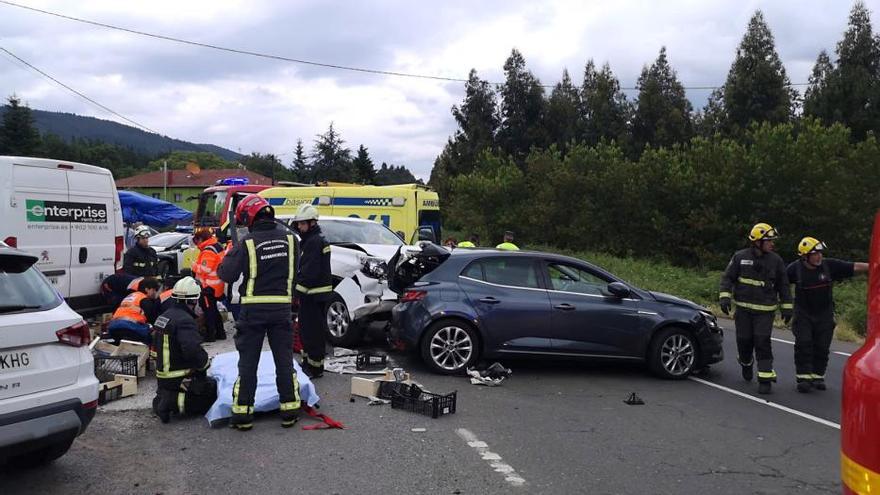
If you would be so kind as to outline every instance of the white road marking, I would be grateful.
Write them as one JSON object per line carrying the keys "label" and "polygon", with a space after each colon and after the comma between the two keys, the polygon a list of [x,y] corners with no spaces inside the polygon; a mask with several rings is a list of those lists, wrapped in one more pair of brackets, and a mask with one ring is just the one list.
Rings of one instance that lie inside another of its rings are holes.
{"label": "white road marking", "polygon": [[[778,338],[772,337],[771,340],[778,342],[794,345],[796,343],[794,342]],[[831,351],[832,353],[848,357],[852,355],[851,353],[848,353],[840,351]]]}
{"label": "white road marking", "polygon": [[689,379],[696,382],[721,390],[746,399],[784,411],[832,428],[840,430],[840,425],[830,421],[775,403],[720,385],[703,379],[691,376]]}
{"label": "white road marking", "polygon": [[516,488],[524,485],[526,481],[509,465],[505,463],[499,454],[490,451],[487,443],[479,440],[473,433],[468,430],[460,427],[456,432],[467,444],[478,452],[483,460],[487,461],[492,468],[497,472],[502,474],[507,482]]}

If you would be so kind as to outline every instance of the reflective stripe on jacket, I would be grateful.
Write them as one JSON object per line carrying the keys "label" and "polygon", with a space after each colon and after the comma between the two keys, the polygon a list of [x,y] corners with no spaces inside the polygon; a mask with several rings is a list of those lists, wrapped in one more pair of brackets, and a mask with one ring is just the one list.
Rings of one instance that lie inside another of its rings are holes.
{"label": "reflective stripe on jacket", "polygon": [[315,226],[302,236],[300,264],[298,269],[295,288],[297,293],[308,296],[317,295],[323,296],[332,292],[332,277],[330,261],[331,257],[331,247],[322,236],[320,226]]}
{"label": "reflective stripe on jacket", "polygon": [[731,259],[721,279],[720,286],[719,299],[732,298],[738,307],[760,312],[773,312],[781,307],[784,311],[793,309],[793,305],[785,263],[777,253],[767,253],[759,254],[756,248],[751,247],[736,252]]}
{"label": "reflective stripe on jacket", "polygon": [[156,353],[156,375],[158,379],[170,379],[183,378],[198,370],[205,370],[209,366],[210,361],[206,352],[201,346],[202,340],[197,328],[194,315],[183,303],[176,303],[158,317],[154,326],[153,343]]}
{"label": "reflective stripe on jacket", "polygon": [[292,301],[292,290],[293,280],[296,274],[297,240],[289,231],[271,221],[257,221],[249,233],[241,239],[229,252],[222,261],[217,271],[220,278],[227,283],[233,283],[242,275],[244,280],[239,289],[241,304],[276,304],[280,307],[289,306]]}
{"label": "reflective stripe on jacket", "polygon": [[147,324],[147,319],[145,313],[141,307],[141,303],[147,296],[141,292],[133,292],[126,296],[122,301],[117,309],[112,316],[112,320],[126,320],[142,324]]}
{"label": "reflective stripe on jacket", "polygon": [[222,297],[225,289],[225,284],[219,277],[217,273],[217,269],[222,261],[225,254],[223,246],[218,243],[216,237],[212,237],[197,245],[200,252],[197,258],[191,268],[196,279],[205,287],[211,288],[217,298]]}

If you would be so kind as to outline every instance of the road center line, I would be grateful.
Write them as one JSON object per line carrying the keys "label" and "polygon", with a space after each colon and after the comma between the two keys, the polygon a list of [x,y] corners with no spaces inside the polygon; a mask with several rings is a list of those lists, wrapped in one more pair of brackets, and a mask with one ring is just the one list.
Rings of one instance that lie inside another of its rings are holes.
{"label": "road center line", "polygon": [[503,475],[506,481],[511,485],[515,487],[519,487],[525,485],[525,479],[520,476],[511,466],[503,462],[501,456],[496,453],[490,451],[486,442],[480,441],[473,433],[464,428],[460,428],[455,431],[467,444],[478,452],[483,460],[487,461],[493,470]]}
{"label": "road center line", "polygon": [[703,379],[691,376],[689,379],[696,382],[721,390],[746,399],[784,411],[832,428],[840,430],[840,425],[836,423],[800,411],[747,394]]}
{"label": "road center line", "polygon": [[[796,343],[795,342],[773,337],[771,337],[771,340],[778,342],[794,345]],[[832,353],[848,357],[852,355],[851,353],[848,353],[840,351],[831,351]]]}

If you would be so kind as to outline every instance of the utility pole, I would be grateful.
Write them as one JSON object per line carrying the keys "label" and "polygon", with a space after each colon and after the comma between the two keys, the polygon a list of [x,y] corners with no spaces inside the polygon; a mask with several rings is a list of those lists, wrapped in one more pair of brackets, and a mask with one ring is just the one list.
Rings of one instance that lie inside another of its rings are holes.
{"label": "utility pole", "polygon": [[167,160],[163,160],[163,200],[167,202],[167,184],[168,180],[167,173]]}

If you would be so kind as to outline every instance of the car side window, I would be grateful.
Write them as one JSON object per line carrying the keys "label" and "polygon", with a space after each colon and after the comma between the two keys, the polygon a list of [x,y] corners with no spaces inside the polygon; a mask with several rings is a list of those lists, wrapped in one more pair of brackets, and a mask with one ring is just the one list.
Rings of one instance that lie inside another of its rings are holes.
{"label": "car side window", "polygon": [[550,263],[547,267],[552,290],[571,292],[582,294],[597,295],[604,295],[603,290],[609,282],[595,274],[571,265],[556,263]]}
{"label": "car side window", "polygon": [[486,281],[483,274],[483,267],[481,261],[474,261],[462,272],[462,276],[482,281]]}
{"label": "car side window", "polygon": [[484,259],[480,262],[482,266],[485,282],[501,285],[528,288],[540,288],[533,260],[524,258],[503,257]]}

